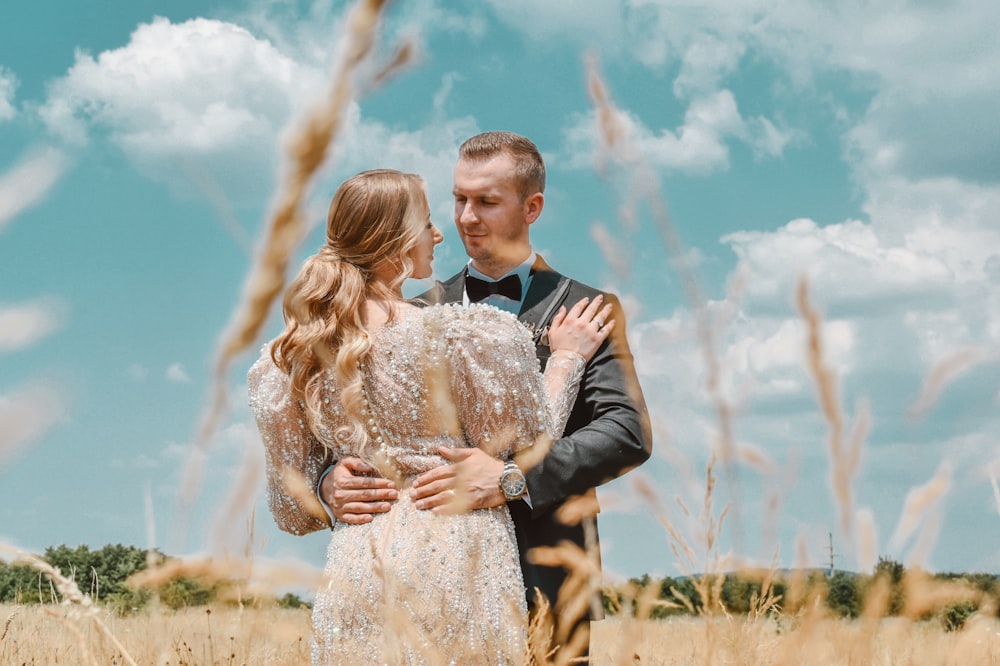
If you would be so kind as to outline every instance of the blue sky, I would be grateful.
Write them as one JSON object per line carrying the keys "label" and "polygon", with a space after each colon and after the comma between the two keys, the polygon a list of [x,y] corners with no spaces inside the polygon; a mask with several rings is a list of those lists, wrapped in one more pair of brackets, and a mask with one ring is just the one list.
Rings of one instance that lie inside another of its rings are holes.
{"label": "blue sky", "polygon": [[[445,278],[464,262],[450,216],[450,175],[459,142],[480,130],[508,129],[534,138],[550,168],[545,211],[532,232],[537,249],[562,272],[621,294],[630,311],[629,334],[656,427],[655,456],[640,470],[601,490],[603,558],[610,576],[681,573],[661,517],[692,543],[705,565],[700,511],[706,463],[717,453],[715,511],[730,503],[718,550],[746,562],[824,564],[830,532],[840,568],[867,569],[880,554],[936,570],[1000,571],[1000,409],[1000,133],[994,113],[1000,102],[1000,7],[991,2],[824,3],[633,0],[626,2],[460,3],[425,0],[391,4],[328,163],[312,184],[307,208],[311,224],[319,224],[337,183],[360,169],[385,166],[420,172],[427,180],[434,217],[445,234],[434,271]],[[231,410],[203,460],[192,521],[177,526],[178,494],[208,396],[216,346],[237,303],[282,173],[286,133],[325,93],[342,34],[345,2],[177,2],[117,0],[96,13],[77,2],[23,3],[3,8],[0,23],[0,541],[34,550],[57,544],[153,543],[171,553],[242,552],[255,506],[254,553],[322,564],[325,538],[280,535],[267,514],[259,479],[261,448],[245,402],[246,353],[230,372]],[[829,432],[806,361],[806,329],[794,293],[803,276],[822,319],[823,350],[847,430],[867,422],[856,468],[848,467],[843,500],[834,491]],[[606,148],[588,87],[588,57],[608,89],[621,142]],[[371,76],[404,41],[417,46],[414,62],[378,87]],[[647,194],[665,205],[681,248],[680,263],[671,260]],[[719,403],[731,411],[731,444],[720,439]],[[295,255],[299,261],[322,242],[315,230]],[[683,266],[694,274],[701,300],[688,297]],[[641,479],[660,497],[653,503],[636,490]],[[281,313],[274,311],[265,337],[278,333]]]}

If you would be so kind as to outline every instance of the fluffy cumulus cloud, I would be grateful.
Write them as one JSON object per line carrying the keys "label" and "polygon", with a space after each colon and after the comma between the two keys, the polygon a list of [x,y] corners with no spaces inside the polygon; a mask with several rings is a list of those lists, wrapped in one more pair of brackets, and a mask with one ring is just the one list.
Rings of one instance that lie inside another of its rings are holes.
{"label": "fluffy cumulus cloud", "polygon": [[813,302],[831,317],[854,322],[868,374],[882,372],[895,377],[905,374],[918,378],[961,351],[979,350],[977,357],[986,363],[1000,351],[1000,294],[992,267],[999,261],[1000,232],[990,220],[1000,201],[1000,192],[974,184],[897,181],[872,186],[866,210],[872,218],[868,223],[856,220],[821,226],[810,220],[795,220],[774,231],[732,233],[722,239],[735,251],[747,276],[743,305],[748,316],[773,317],[775,313],[788,312],[798,279],[807,278]]}
{"label": "fluffy cumulus cloud", "polygon": [[830,307],[856,310],[873,302],[879,307],[891,307],[893,303],[903,306],[946,292],[952,281],[951,271],[940,256],[926,248],[914,247],[907,244],[891,245],[882,242],[872,225],[858,221],[820,226],[808,219],[792,220],[776,231],[731,233],[721,239],[730,245],[749,274],[749,296],[756,304],[769,310],[786,309],[799,278],[806,278],[820,300]]}
{"label": "fluffy cumulus cloud", "polygon": [[885,346],[883,358],[899,361],[899,347],[913,341],[908,367],[927,373],[936,363],[961,350],[973,348],[1000,351],[1000,299],[994,267],[1000,260],[1000,232],[991,221],[1000,200],[1000,191],[954,180],[943,182],[898,180],[872,186],[866,207],[871,222],[851,221],[822,227],[809,220],[795,220],[772,232],[737,232],[722,239],[733,248],[748,273],[746,304],[758,312],[771,313],[786,308],[798,278],[808,277],[816,302],[836,316],[858,319],[873,330],[879,321],[896,329],[888,340],[866,340],[865,347]]}
{"label": "fluffy cumulus cloud", "polygon": [[[81,52],[69,72],[51,85],[48,99],[38,110],[51,132],[70,142],[84,142],[95,132],[102,133],[146,172],[174,182],[220,178],[222,191],[239,201],[237,188],[269,189],[279,157],[273,150],[282,145],[282,134],[329,88],[329,33],[293,35],[288,32],[302,21],[285,24],[270,15],[244,18],[270,38],[261,38],[242,27],[230,23],[200,18],[177,24],[161,18],[137,27],[127,45],[92,56]],[[339,178],[344,172],[386,163],[425,174],[433,187],[449,178],[456,142],[476,129],[469,118],[452,119],[441,117],[420,130],[402,131],[362,117],[358,104],[350,104],[335,152]],[[432,15],[447,17],[447,12],[431,7]],[[441,97],[448,95],[448,81],[442,82]]]}
{"label": "fluffy cumulus cloud", "polygon": [[144,170],[160,177],[177,179],[178,166],[183,172],[179,179],[199,179],[208,174],[233,181],[222,186],[249,181],[255,188],[272,179],[276,138],[295,112],[293,104],[311,101],[323,87],[325,72],[318,67],[300,64],[283,54],[269,42],[234,24],[200,18],[177,24],[160,17],[138,26],[125,46],[93,55],[77,52],[76,61],[66,75],[51,84],[47,98],[37,111],[52,133],[71,144],[85,142],[94,132],[103,134]]}
{"label": "fluffy cumulus cloud", "polygon": [[0,65],[0,122],[12,119],[16,115],[17,111],[14,105],[15,94],[18,84],[18,80],[14,73],[7,68]]}
{"label": "fluffy cumulus cloud", "polygon": [[78,51],[75,63],[65,77],[53,83],[47,102],[39,111],[53,132],[69,140],[85,140],[88,127],[107,131],[113,141],[127,151],[142,155],[176,154],[182,151],[208,152],[235,146],[244,147],[263,137],[269,137],[288,117],[290,100],[300,98],[309,82],[316,80],[267,42],[258,39],[244,29],[228,23],[200,18],[178,24],[159,18],[137,27],[126,46],[101,53],[96,57]]}

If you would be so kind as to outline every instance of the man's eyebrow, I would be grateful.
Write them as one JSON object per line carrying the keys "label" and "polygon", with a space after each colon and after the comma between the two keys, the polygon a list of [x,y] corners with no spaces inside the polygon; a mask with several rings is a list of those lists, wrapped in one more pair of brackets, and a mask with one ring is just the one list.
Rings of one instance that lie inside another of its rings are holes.
{"label": "man's eyebrow", "polygon": [[467,191],[457,188],[453,188],[452,192],[453,196],[464,196],[468,198],[488,198],[498,196],[498,194],[493,188],[487,189],[475,189]]}

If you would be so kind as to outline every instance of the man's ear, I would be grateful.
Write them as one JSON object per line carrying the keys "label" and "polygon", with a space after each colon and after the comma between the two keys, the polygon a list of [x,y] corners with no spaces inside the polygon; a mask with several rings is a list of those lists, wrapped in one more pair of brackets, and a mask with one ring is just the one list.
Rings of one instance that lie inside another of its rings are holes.
{"label": "man's ear", "polygon": [[544,206],[544,194],[540,192],[536,192],[525,199],[524,204],[525,220],[528,225],[532,224],[540,215]]}

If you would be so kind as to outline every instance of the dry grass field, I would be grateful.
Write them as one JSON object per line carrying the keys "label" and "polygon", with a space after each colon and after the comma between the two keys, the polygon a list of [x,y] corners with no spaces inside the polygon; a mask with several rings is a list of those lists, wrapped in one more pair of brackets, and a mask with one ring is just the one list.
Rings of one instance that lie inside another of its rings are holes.
{"label": "dry grass field", "polygon": [[[593,664],[720,665],[924,665],[931,666],[1000,664],[1000,622],[974,618],[959,632],[944,632],[935,622],[911,622],[904,619],[883,619],[874,624],[825,619],[806,621],[780,621],[725,618],[683,618],[637,621],[610,619],[594,624]],[[203,665],[294,666],[309,663],[309,610],[220,607],[194,608],[176,612],[154,610],[120,618],[103,612],[98,618],[125,648],[133,663],[142,665],[183,666]],[[75,614],[70,606],[6,606],[0,606],[0,662],[6,666],[63,664],[76,665],[131,663],[94,622]]]}

